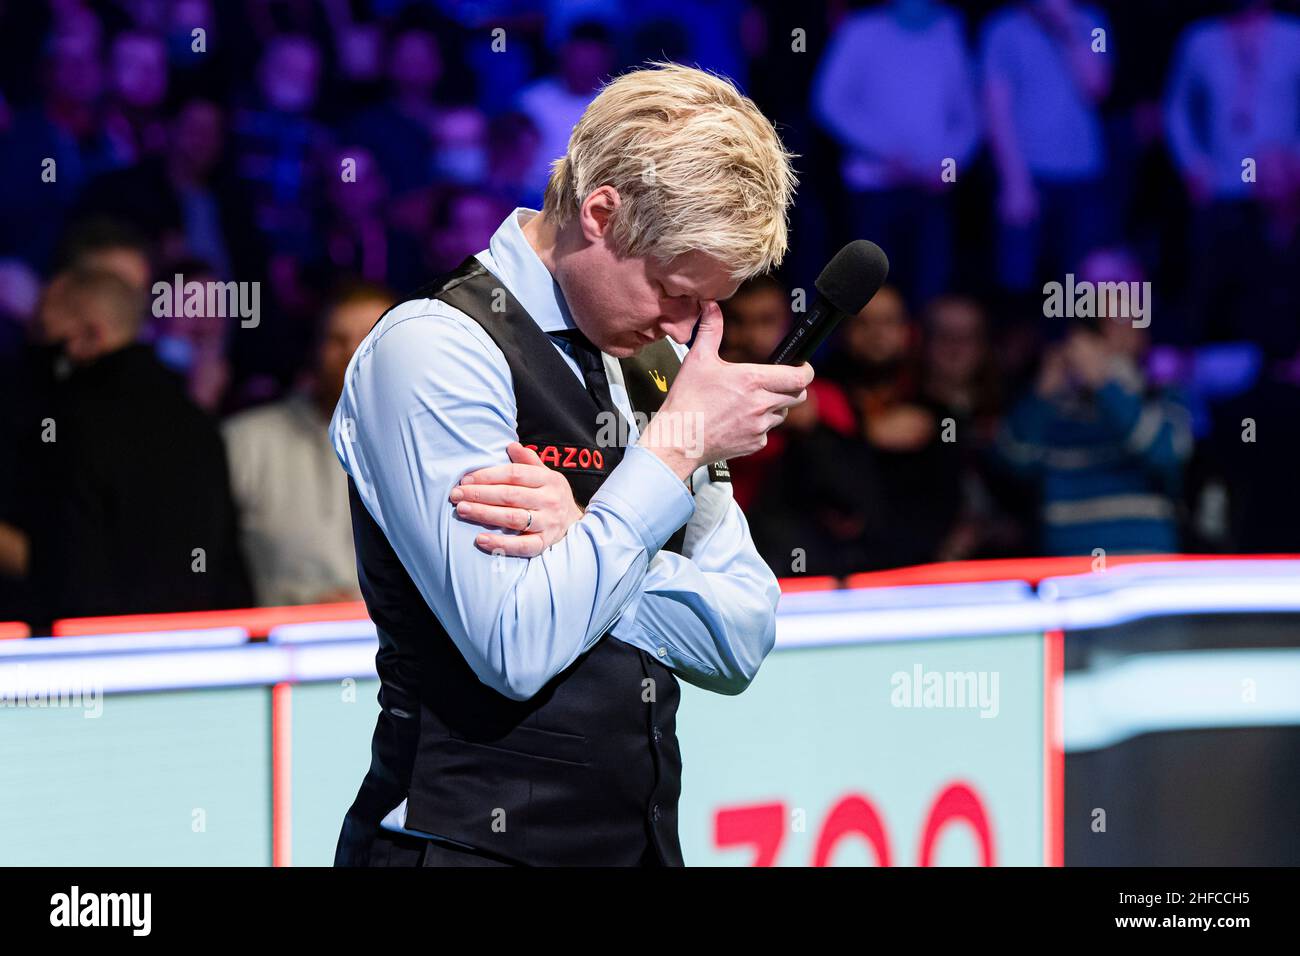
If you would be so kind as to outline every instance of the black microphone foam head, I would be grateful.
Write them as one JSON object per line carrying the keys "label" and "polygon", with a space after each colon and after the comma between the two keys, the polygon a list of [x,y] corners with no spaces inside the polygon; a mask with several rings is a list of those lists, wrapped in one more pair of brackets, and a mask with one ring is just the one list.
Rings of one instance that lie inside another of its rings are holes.
{"label": "black microphone foam head", "polygon": [[815,282],[816,290],[839,311],[847,315],[854,315],[866,305],[885,281],[889,267],[888,259],[882,249],[870,241],[859,239],[844,246],[825,267]]}

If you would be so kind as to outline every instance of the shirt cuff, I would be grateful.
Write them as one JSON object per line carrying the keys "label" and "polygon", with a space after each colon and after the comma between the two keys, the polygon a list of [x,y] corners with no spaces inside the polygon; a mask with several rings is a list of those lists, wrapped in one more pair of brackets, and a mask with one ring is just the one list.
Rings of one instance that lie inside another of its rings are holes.
{"label": "shirt cuff", "polygon": [[673,471],[652,452],[638,445],[625,447],[622,460],[592,497],[591,503],[617,503],[616,511],[638,532],[647,550],[652,553],[663,547],[670,537],[688,521],[694,512],[695,502],[686,485]]}

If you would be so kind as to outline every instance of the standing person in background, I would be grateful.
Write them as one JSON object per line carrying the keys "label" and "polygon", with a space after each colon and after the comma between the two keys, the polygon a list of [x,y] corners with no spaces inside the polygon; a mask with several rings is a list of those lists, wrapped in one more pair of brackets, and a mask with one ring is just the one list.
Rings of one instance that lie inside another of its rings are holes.
{"label": "standing person in background", "polygon": [[[1297,279],[1296,207],[1300,183],[1300,17],[1272,12],[1268,0],[1238,0],[1234,14],[1195,23],[1181,38],[1170,77],[1165,113],[1169,146],[1193,206],[1191,231],[1188,300],[1193,311],[1192,342],[1207,336],[1251,339],[1275,357],[1289,355],[1296,345],[1294,314],[1300,299],[1300,283]],[[1268,321],[1271,315],[1286,316],[1284,321]]]}
{"label": "standing person in background", "polygon": [[349,512],[346,475],[338,468],[328,435],[328,420],[340,396],[348,362],[380,314],[392,305],[395,297],[384,287],[356,282],[341,288],[330,300],[320,331],[312,383],[280,401],[237,414],[223,424],[243,548],[251,573],[258,606],[301,604],[360,599]]}
{"label": "standing person in background", "polygon": [[[1109,25],[1099,10],[1066,0],[1023,0],[994,15],[984,28],[981,57],[989,139],[999,182],[997,212],[999,223],[997,272],[1003,288],[1022,293],[1033,287],[1041,264],[1054,276],[1076,267],[1084,255],[1107,238],[1107,196],[1102,186],[1106,156],[1098,104],[1107,96],[1111,82]],[[1098,30],[1107,41],[1106,52],[1094,51]]]}
{"label": "standing person in background", "polygon": [[894,282],[915,306],[946,290],[951,270],[952,226],[944,162],[954,159],[957,171],[963,170],[979,142],[979,119],[972,72],[958,15],[935,0],[895,0],[884,6],[853,15],[836,32],[816,78],[812,102],[818,122],[838,140],[844,152],[841,169],[849,199],[852,233],[874,239],[891,253]]}
{"label": "standing person in background", "polygon": [[[1079,321],[1062,342],[1046,352],[1036,387],[1010,414],[998,439],[998,449],[1005,462],[1039,488],[1042,512],[1042,552],[1051,555],[1089,554],[1100,548],[1109,553],[1168,553],[1178,551],[1176,503],[1180,496],[1183,469],[1192,449],[1191,418],[1177,397],[1150,388],[1140,363],[1148,343],[1145,329],[1135,328],[1130,317],[1104,315],[1093,322]],[[1081,278],[1093,282],[1137,281],[1142,275],[1138,262],[1123,252],[1101,251],[1089,256],[1081,267]]]}
{"label": "standing person in background", "polygon": [[534,201],[541,196],[548,182],[553,157],[563,154],[573,128],[605,79],[616,67],[616,51],[609,30],[596,20],[573,24],[559,50],[557,74],[537,81],[520,93],[517,106],[532,122],[539,132],[541,138],[533,168],[528,178],[528,187]]}

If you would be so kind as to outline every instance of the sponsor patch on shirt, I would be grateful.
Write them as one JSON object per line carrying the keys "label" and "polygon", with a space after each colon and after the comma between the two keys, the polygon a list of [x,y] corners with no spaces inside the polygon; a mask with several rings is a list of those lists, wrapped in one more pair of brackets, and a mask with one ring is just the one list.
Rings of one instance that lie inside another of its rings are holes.
{"label": "sponsor patch on shirt", "polygon": [[546,466],[560,470],[588,472],[602,474],[607,473],[607,464],[604,450],[594,446],[560,443],[526,443],[525,446],[534,451]]}

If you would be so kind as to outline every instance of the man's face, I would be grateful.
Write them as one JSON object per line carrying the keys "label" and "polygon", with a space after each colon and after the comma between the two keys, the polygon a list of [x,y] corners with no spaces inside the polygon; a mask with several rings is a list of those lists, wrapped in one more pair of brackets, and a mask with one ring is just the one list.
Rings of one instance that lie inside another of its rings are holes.
{"label": "man's face", "polygon": [[432,35],[417,30],[403,33],[394,40],[389,67],[389,74],[395,87],[402,95],[425,97],[431,96],[442,74],[443,67],[440,51],[435,39]]}
{"label": "man's face", "polygon": [[893,288],[886,286],[857,314],[848,318],[844,324],[844,343],[849,354],[858,362],[869,365],[888,365],[902,360],[906,353],[910,334],[909,321],[905,305],[900,295]]}
{"label": "man's face", "polygon": [[260,82],[263,95],[267,103],[272,109],[287,113],[308,112],[314,105],[317,98],[320,75],[320,55],[314,44],[306,39],[287,37],[271,45],[263,56],[261,65]]}
{"label": "man's face", "polygon": [[157,107],[166,95],[167,85],[167,69],[166,50],[161,40],[141,34],[124,34],[114,44],[111,56],[112,84],[117,95],[129,106],[145,109]]}
{"label": "man's face", "polygon": [[[1136,360],[1141,358],[1147,348],[1148,340],[1144,329],[1135,327],[1130,315],[1108,315],[1109,302],[1106,297],[1099,296],[1099,312],[1101,317],[1098,326],[1103,342],[1109,351]],[[1091,254],[1078,267],[1079,278],[1100,287],[1102,283],[1123,283],[1131,288],[1140,286],[1145,276],[1136,261],[1124,255],[1102,250]]]}
{"label": "man's face", "polygon": [[977,308],[973,303],[951,300],[936,306],[928,331],[927,342],[927,361],[934,374],[947,381],[968,382],[975,376],[985,358],[987,346],[983,321]]}
{"label": "man's face", "polygon": [[738,284],[721,263],[702,253],[691,252],[665,264],[647,256],[619,257],[604,243],[596,243],[562,267],[557,276],[576,324],[599,349],[617,358],[631,357],[646,346],[666,336],[683,345],[689,341],[704,304],[730,298]]}
{"label": "man's face", "polygon": [[318,355],[319,388],[322,395],[333,404],[342,392],[347,366],[352,356],[379,317],[392,303],[378,299],[366,299],[342,304],[331,310],[326,317],[326,324]]}
{"label": "man's face", "polygon": [[172,150],[184,157],[188,167],[204,175],[215,167],[222,153],[224,138],[223,120],[219,108],[211,103],[196,101],[185,106],[176,118],[172,126]]}
{"label": "man's face", "polygon": [[749,363],[764,363],[780,343],[790,323],[791,315],[789,302],[779,289],[768,287],[741,294],[729,302],[726,308],[725,332],[720,352],[723,359],[730,362]]}
{"label": "man's face", "polygon": [[69,36],[55,41],[47,79],[47,90],[60,99],[81,104],[93,103],[101,93],[103,85],[103,74],[102,65],[92,40]]}
{"label": "man's face", "polygon": [[454,268],[466,256],[488,247],[492,236],[504,213],[499,203],[490,195],[478,193],[467,193],[451,200],[451,206],[447,210],[447,221],[435,228],[431,234],[428,247],[429,259],[434,268],[442,270]]}
{"label": "man's face", "polygon": [[116,274],[135,290],[142,292],[148,291],[151,268],[148,258],[135,248],[124,247],[108,247],[87,253],[79,260],[79,265],[92,269],[101,269]]}
{"label": "man's face", "polygon": [[586,95],[595,91],[614,68],[615,62],[615,51],[608,45],[596,39],[573,39],[562,48],[560,69],[568,90],[577,95]]}

